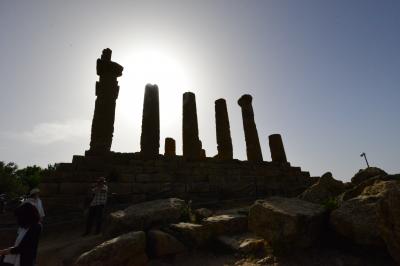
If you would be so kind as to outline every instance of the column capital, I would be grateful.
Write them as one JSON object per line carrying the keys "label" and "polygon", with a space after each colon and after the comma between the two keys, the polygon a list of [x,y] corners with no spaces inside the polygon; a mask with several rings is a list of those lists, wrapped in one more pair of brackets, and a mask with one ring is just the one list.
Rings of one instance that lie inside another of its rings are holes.
{"label": "column capital", "polygon": [[252,102],[252,96],[248,94],[245,94],[241,96],[238,101],[238,105],[242,107],[245,106],[250,105]]}

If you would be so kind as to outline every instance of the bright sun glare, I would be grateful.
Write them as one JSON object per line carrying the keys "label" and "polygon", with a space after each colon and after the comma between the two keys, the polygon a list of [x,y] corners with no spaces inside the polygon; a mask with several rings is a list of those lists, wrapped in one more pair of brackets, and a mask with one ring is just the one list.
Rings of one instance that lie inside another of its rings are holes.
{"label": "bright sun glare", "polygon": [[160,121],[166,127],[172,126],[178,122],[181,111],[182,94],[191,89],[188,78],[188,74],[183,65],[179,62],[177,58],[168,56],[168,53],[153,49],[149,50],[138,51],[130,55],[125,58],[125,63],[121,62],[124,67],[124,74],[120,79],[121,93],[117,104],[121,111],[122,116],[132,121],[132,110],[133,98],[136,103],[140,102],[140,114],[134,114],[140,118],[142,109],[144,92],[145,85],[149,83],[158,85],[159,89],[160,109]]}

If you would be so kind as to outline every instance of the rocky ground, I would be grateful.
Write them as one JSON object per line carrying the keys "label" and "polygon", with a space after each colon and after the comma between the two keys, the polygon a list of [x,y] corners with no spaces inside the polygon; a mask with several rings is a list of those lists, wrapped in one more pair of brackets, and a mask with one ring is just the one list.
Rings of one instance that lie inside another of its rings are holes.
{"label": "rocky ground", "polygon": [[187,202],[175,198],[151,201],[133,205],[108,214],[103,234],[95,236],[81,237],[83,225],[78,223],[73,226],[61,226],[58,231],[46,232],[40,244],[38,261],[40,266],[69,266],[148,265],[155,266],[178,265],[199,265],[203,266],[232,265],[312,265],[342,266],[381,265],[400,265],[400,175],[389,175],[377,168],[368,168],[357,173],[350,183],[343,183],[334,179],[330,173],[326,173],[313,185],[296,198],[269,197],[253,201],[236,201],[207,208],[193,208]]}

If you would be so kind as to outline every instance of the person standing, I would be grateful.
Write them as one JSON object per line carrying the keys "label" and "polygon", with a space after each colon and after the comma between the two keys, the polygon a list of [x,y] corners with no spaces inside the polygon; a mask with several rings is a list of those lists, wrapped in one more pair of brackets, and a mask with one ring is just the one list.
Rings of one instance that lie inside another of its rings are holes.
{"label": "person standing", "polygon": [[14,246],[1,250],[0,251],[0,265],[27,266],[34,266],[36,263],[37,251],[38,247],[39,239],[42,229],[40,222],[40,217],[37,209],[32,205],[32,204],[24,203],[16,209],[15,214],[17,218],[17,221],[19,228]]}
{"label": "person standing", "polygon": [[39,196],[40,191],[39,188],[35,188],[31,190],[28,197],[23,201],[31,204],[37,208],[40,218],[40,220],[42,223],[45,216],[45,214],[42,202]]}
{"label": "person standing", "polygon": [[86,224],[86,228],[85,232],[83,236],[90,234],[94,221],[96,224],[96,229],[95,233],[100,234],[103,217],[103,213],[105,205],[107,201],[107,197],[108,187],[106,181],[104,177],[98,177],[96,184],[92,187],[91,192],[92,199],[90,202],[87,218]]}
{"label": "person standing", "polygon": [[5,211],[5,205],[6,195],[4,194],[0,194],[0,214],[3,214]]}

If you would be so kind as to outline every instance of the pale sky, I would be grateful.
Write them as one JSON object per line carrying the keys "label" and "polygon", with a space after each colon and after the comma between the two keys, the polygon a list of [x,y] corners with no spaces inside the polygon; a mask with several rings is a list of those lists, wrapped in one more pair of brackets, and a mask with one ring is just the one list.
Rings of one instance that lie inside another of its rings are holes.
{"label": "pale sky", "polygon": [[157,83],[160,89],[161,133],[160,154],[164,151],[164,137],[173,137],[177,142],[177,153],[181,155],[182,92],[189,91],[196,93],[200,138],[209,157],[217,153],[215,128],[214,101],[221,97],[227,100],[235,158],[245,159],[245,145],[241,114],[237,101],[242,94],[251,94],[264,160],[270,161],[268,135],[276,133],[282,134],[288,160],[293,164],[318,176],[330,170],[337,179],[349,180],[354,173],[365,166],[361,152],[366,152],[371,165],[380,167],[391,173],[400,172],[400,104],[400,1],[339,0],[335,1],[308,0],[186,1],[34,1],[0,0],[0,82],[0,161],[14,161],[21,167],[34,164],[45,166],[50,163],[71,161],[74,154],[83,154],[89,147],[91,122],[95,102],[96,60],[107,46],[113,50],[113,60],[124,66],[123,76],[119,78],[120,94],[117,103],[113,150],[120,152],[139,152],[143,96],[146,83]]}

